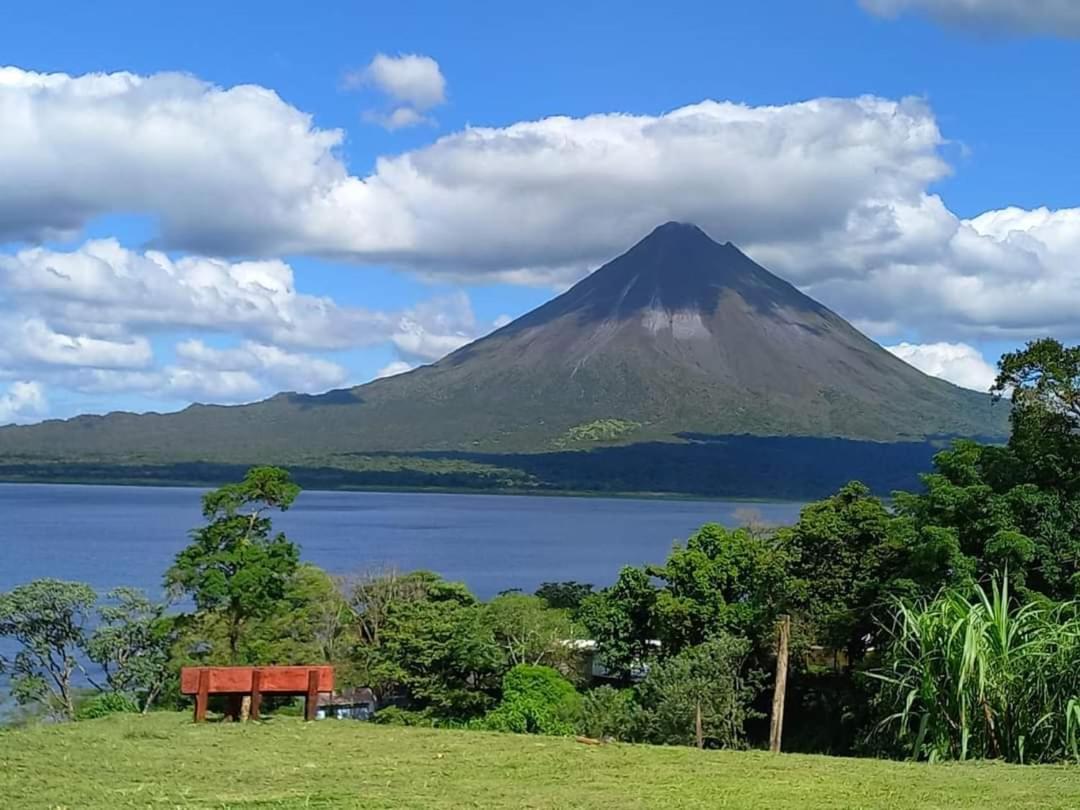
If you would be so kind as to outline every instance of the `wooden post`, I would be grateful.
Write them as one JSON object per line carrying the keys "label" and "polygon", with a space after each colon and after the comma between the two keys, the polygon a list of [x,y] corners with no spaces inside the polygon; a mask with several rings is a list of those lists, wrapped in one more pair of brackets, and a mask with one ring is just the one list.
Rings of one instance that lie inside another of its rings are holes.
{"label": "wooden post", "polygon": [[319,677],[318,671],[313,669],[308,673],[308,683],[305,701],[305,720],[315,720],[316,716],[318,699]]}
{"label": "wooden post", "polygon": [[203,668],[198,672],[198,690],[196,696],[194,715],[194,722],[198,723],[205,721],[208,707],[209,687],[210,674],[209,669]]}
{"label": "wooden post", "polygon": [[242,694],[228,694],[226,702],[226,719],[230,722],[238,722],[241,720],[243,696]]}
{"label": "wooden post", "polygon": [[775,681],[770,730],[770,752],[779,753],[781,749],[786,684],[789,660],[790,616],[785,614],[780,616]]}
{"label": "wooden post", "polygon": [[253,670],[252,681],[252,687],[250,705],[250,719],[257,721],[260,717],[262,696],[261,688],[262,670],[258,668]]}
{"label": "wooden post", "polygon": [[704,741],[702,717],[701,704],[700,699],[696,702],[695,721],[695,734],[696,744],[699,749],[704,749]]}

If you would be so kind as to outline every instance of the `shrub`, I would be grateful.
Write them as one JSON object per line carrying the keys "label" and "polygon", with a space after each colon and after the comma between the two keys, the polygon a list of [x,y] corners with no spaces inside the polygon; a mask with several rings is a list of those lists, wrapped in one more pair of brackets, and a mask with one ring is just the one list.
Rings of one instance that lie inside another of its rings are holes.
{"label": "shrub", "polygon": [[568,735],[574,733],[581,714],[581,697],[570,682],[549,666],[518,665],[512,668],[503,678],[503,692],[501,704],[483,719],[478,726],[491,730],[518,733],[557,735]]}
{"label": "shrub", "polygon": [[372,718],[375,723],[384,725],[433,727],[437,724],[435,720],[428,712],[404,709],[397,706],[388,706],[378,710]]}
{"label": "shrub", "polygon": [[589,691],[582,697],[581,716],[579,728],[583,735],[594,738],[603,738],[608,737],[623,741],[632,741],[637,739],[640,710],[636,702],[633,690],[629,689],[618,690],[606,684]]}
{"label": "shrub", "polygon": [[82,702],[76,712],[76,720],[84,720],[95,719],[114,714],[129,713],[139,713],[139,707],[131,698],[120,693],[110,692],[93,696]]}
{"label": "shrub", "polygon": [[700,711],[704,737],[715,747],[741,747],[745,746],[745,721],[760,715],[750,707],[765,679],[758,671],[746,671],[746,662],[751,646],[748,640],[722,635],[704,643],[687,649],[675,656],[652,667],[638,689],[638,699],[642,709],[642,734],[645,741],[661,744],[689,745],[695,743],[697,715]]}

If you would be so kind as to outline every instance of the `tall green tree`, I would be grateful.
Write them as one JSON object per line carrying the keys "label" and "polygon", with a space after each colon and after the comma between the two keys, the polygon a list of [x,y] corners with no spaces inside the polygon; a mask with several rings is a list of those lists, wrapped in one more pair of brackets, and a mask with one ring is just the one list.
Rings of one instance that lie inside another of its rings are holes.
{"label": "tall green tree", "polygon": [[662,582],[655,604],[656,631],[666,654],[672,655],[724,633],[755,640],[771,638],[777,616],[789,596],[788,555],[771,533],[727,528],[717,524],[705,524],[682,545],[676,545],[663,566],[649,566],[647,572]]}
{"label": "tall green tree", "polygon": [[0,637],[9,637],[20,646],[12,662],[3,662],[11,675],[12,693],[20,704],[37,703],[53,714],[69,719],[75,716],[74,676],[81,670],[80,659],[85,649],[87,628],[90,622],[97,596],[89,585],[46,578],[33,581],[0,595]]}
{"label": "tall green tree", "polygon": [[953,578],[963,579],[971,572],[952,535],[919,534],[910,520],[896,516],[860,482],[850,482],[832,496],[804,507],[796,524],[780,529],[777,536],[790,558],[789,571],[792,577],[792,605],[808,622],[814,639],[822,645],[847,652],[850,663],[859,659],[876,634],[882,614],[891,611],[896,597],[932,593]]}
{"label": "tall green tree", "polygon": [[389,611],[379,637],[379,647],[371,652],[370,666],[375,678],[382,682],[383,694],[396,692],[413,707],[441,720],[463,721],[479,716],[492,707],[499,693],[500,681],[507,668],[506,658],[496,641],[481,605],[464,587],[453,583],[433,582],[423,598],[400,602]]}
{"label": "tall green tree", "polygon": [[485,618],[491,629],[497,644],[501,647],[510,665],[545,665],[568,671],[575,655],[574,648],[568,642],[575,637],[575,628],[568,611],[550,608],[544,599],[519,593],[500,595],[484,605]]}
{"label": "tall green tree", "polygon": [[1046,338],[1028,343],[1023,349],[1003,355],[999,362],[999,373],[992,390],[997,396],[1011,398],[1012,408],[1010,415],[1012,426],[1009,448],[1024,467],[1024,479],[1038,487],[1064,493],[1071,498],[1080,494],[1080,346],[1068,347],[1053,339]]}
{"label": "tall green tree", "polygon": [[227,485],[206,494],[203,499],[203,514],[209,523],[193,532],[193,542],[180,552],[165,576],[165,586],[173,592],[189,594],[199,611],[220,616],[225,621],[229,660],[238,663],[242,636],[248,624],[271,614],[284,595],[299,562],[299,549],[282,532],[272,536],[272,523],[267,513],[273,510],[287,511],[299,493],[299,487],[293,483],[286,471],[275,467],[256,467],[249,470],[242,482]]}
{"label": "tall green tree", "polygon": [[638,667],[655,652],[653,644],[658,637],[655,613],[657,589],[644,569],[627,566],[621,569],[615,584],[583,600],[579,612],[580,620],[596,643],[596,651],[599,659],[609,671],[628,681],[633,670]]}
{"label": "tall green tree", "polygon": [[99,611],[99,622],[89,638],[86,647],[89,658],[100,666],[105,675],[108,687],[113,692],[134,697],[144,713],[158,699],[170,675],[170,650],[176,639],[175,622],[165,614],[166,606],[152,601],[139,589],[123,587],[111,591],[106,597],[108,601]]}

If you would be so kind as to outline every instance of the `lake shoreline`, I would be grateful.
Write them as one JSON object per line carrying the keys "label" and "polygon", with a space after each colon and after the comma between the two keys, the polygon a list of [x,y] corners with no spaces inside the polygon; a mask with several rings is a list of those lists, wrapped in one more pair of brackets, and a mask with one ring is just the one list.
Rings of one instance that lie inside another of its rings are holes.
{"label": "lake shoreline", "polygon": [[[617,492],[549,489],[537,490],[505,488],[360,486],[343,485],[338,487],[316,487],[304,488],[304,492],[343,493],[458,495],[472,495],[506,497],[603,499],[647,501],[736,502],[750,504],[806,504],[805,498],[789,498],[657,492]],[[0,486],[16,485],[23,486],[65,486],[181,489],[210,489],[218,484],[212,482],[153,481],[121,478],[90,481],[78,477],[43,480],[36,478],[16,478],[0,477]]]}

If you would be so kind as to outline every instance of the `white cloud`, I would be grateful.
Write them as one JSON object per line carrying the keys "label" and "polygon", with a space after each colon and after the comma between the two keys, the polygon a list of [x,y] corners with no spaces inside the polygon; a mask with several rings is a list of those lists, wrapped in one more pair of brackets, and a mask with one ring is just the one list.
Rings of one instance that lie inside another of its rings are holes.
{"label": "white cloud", "polygon": [[[379,311],[339,305],[330,298],[307,295],[295,289],[293,268],[281,261],[234,261],[191,256],[174,259],[162,253],[130,251],[113,240],[95,240],[67,252],[30,248],[0,257],[0,366],[6,377],[31,373],[55,387],[99,395],[133,393],[179,401],[244,402],[282,391],[319,392],[347,384],[349,375],[339,363],[311,353],[385,344],[394,348],[404,363],[430,362],[478,336],[480,330],[467,295],[461,292],[422,302],[403,311]],[[232,348],[217,348],[201,340],[184,340],[175,347],[176,361],[164,364],[155,357],[151,337],[163,344],[178,333],[213,334],[238,341]]]}
{"label": "white cloud", "polygon": [[[185,328],[240,334],[258,342],[294,348],[334,350],[390,341],[422,359],[434,359],[476,336],[477,325],[467,296],[463,292],[424,302],[400,313],[339,306],[332,298],[307,295],[296,290],[293,269],[281,260],[236,262],[190,255],[174,260],[156,250],[142,253],[123,248],[113,239],[91,241],[68,253],[32,247],[0,258],[0,295],[17,311],[34,313],[18,330],[18,342],[45,362],[114,367],[144,365],[151,359],[147,341],[124,338],[131,332],[175,330]],[[66,332],[95,337],[71,337],[50,332],[45,320]]]}
{"label": "white cloud", "polygon": [[853,217],[840,229],[800,244],[752,246],[751,254],[803,286],[805,290],[843,314],[854,315],[880,337],[913,329],[939,338],[971,340],[994,339],[1017,341],[1049,333],[1064,339],[1080,338],[1080,274],[1076,273],[1075,257],[1080,249],[1080,209],[991,211],[972,219],[961,219],[946,209],[938,197],[923,194],[915,204],[891,203],[871,218]]}
{"label": "white cloud", "polygon": [[62,252],[33,247],[8,256],[0,256],[0,291],[21,306],[37,310],[53,322],[96,331],[109,324],[136,329],[158,330],[187,327],[205,330],[239,332],[259,340],[292,347],[333,349],[386,340],[394,325],[393,314],[339,306],[330,298],[301,294],[295,288],[293,268],[279,260],[235,262],[189,255],[175,260],[158,251],[138,252],[121,247],[114,239],[93,240],[72,251]]}
{"label": "white cloud", "polygon": [[927,374],[945,379],[959,386],[984,392],[988,391],[996,377],[996,371],[974,347],[960,343],[913,344],[905,342],[897,345],[884,347],[890,352]]}
{"label": "white cloud", "polygon": [[403,314],[399,320],[392,342],[405,359],[412,361],[431,361],[439,359],[479,336],[477,323],[467,295],[459,293],[420,303]]}
{"label": "white cloud", "polygon": [[368,110],[364,112],[363,117],[368,122],[378,124],[391,132],[400,129],[423,124],[434,125],[434,120],[410,107],[405,106],[396,108],[387,114],[376,110]]}
{"label": "white cloud", "polygon": [[[918,333],[920,341],[1022,338],[1051,331],[1066,339],[1080,334],[1080,281],[1072,258],[1080,245],[1080,209],[992,211],[965,221],[928,189],[950,171],[939,151],[944,141],[930,108],[921,100],[823,99],[763,108],[708,100],[659,115],[596,114],[581,118],[555,117],[497,128],[469,127],[420,149],[379,159],[368,177],[351,175],[337,153],[343,133],[315,128],[311,118],[261,87],[219,88],[188,76],[33,74],[9,67],[0,77],[0,222],[7,238],[30,238],[76,229],[98,214],[120,211],[153,215],[161,226],[161,243],[186,250],[252,255],[318,254],[344,261],[395,266],[434,277],[564,285],[616,254],[664,220],[695,221],[716,238],[733,242],[851,319],[879,327],[877,335]],[[395,335],[400,350],[423,360],[456,343],[469,329],[437,330],[438,348],[398,313],[364,313],[295,292],[287,265],[271,261],[170,260],[153,251],[137,256],[129,270],[101,269],[101,285],[130,293],[149,276],[157,285],[144,299],[167,303],[144,307],[144,329],[162,321],[158,311],[208,313],[199,329],[242,322],[243,338],[297,350],[322,348],[367,334]],[[35,263],[32,296],[47,298],[40,315],[59,333],[116,341],[92,311],[127,308],[63,285],[67,271],[51,261]],[[189,289],[195,273],[216,276],[204,299]]]}
{"label": "white cloud", "polygon": [[445,103],[446,82],[438,63],[432,57],[415,54],[401,54],[395,57],[379,52],[364,70],[349,75],[346,80],[348,85],[370,84],[394,100],[406,103],[421,111]]}
{"label": "white cloud", "polygon": [[137,393],[188,401],[231,403],[254,401],[284,390],[307,392],[321,392],[344,384],[348,375],[346,370],[338,364],[308,354],[287,352],[277,347],[246,341],[232,348],[214,348],[195,338],[180,343],[175,347],[176,361],[162,367],[137,371],[85,368],[55,377],[58,382],[71,389],[93,394]]}
{"label": "white cloud", "polygon": [[0,362],[7,366],[35,367],[39,365],[68,366],[93,366],[103,368],[134,368],[145,367],[151,362],[152,354],[149,342],[143,337],[122,337],[115,339],[95,337],[85,334],[68,334],[54,330],[42,318],[17,316],[0,320]]}
{"label": "white cloud", "polygon": [[416,367],[415,364],[400,360],[396,360],[388,364],[377,372],[375,379],[380,379],[393,376],[407,372]]}
{"label": "white cloud", "polygon": [[351,176],[337,154],[343,133],[315,128],[310,118],[262,87],[245,86],[223,89],[180,74],[39,75],[8,67],[0,78],[0,219],[10,240],[70,232],[100,213],[119,212],[151,213],[160,223],[162,244],[201,253],[272,255],[315,253],[362,263],[388,263],[425,271],[499,275],[533,280],[577,274],[667,219],[694,220],[719,236],[741,242],[812,236],[881,200],[911,197],[948,171],[936,150],[943,138],[924,103],[872,98],[822,99],[772,108],[706,101],[657,116],[601,114],[580,118],[555,117],[498,128],[470,127],[417,151],[379,159],[368,177]]}
{"label": "white cloud", "polygon": [[924,13],[944,23],[977,29],[1010,32],[1036,33],[1070,37],[1080,36],[1080,4],[1074,0],[860,0],[860,4],[871,13],[886,17],[895,17],[908,11]]}
{"label": "white cloud", "polygon": [[9,424],[13,422],[33,421],[45,413],[47,409],[47,403],[44,388],[39,382],[31,381],[17,381],[9,385],[6,391],[0,394],[0,424]]}
{"label": "white cloud", "polygon": [[346,87],[374,86],[392,102],[392,111],[367,110],[364,114],[364,119],[392,130],[435,122],[423,113],[445,102],[446,83],[438,63],[430,57],[416,54],[402,54],[395,57],[379,53],[366,68],[346,75]]}
{"label": "white cloud", "polygon": [[268,384],[275,390],[309,391],[323,391],[343,384],[347,376],[346,370],[336,363],[307,354],[287,352],[277,347],[248,341],[235,348],[219,349],[208,346],[200,340],[187,340],[176,347],[177,359],[188,369],[196,371],[257,373],[264,387]]}

